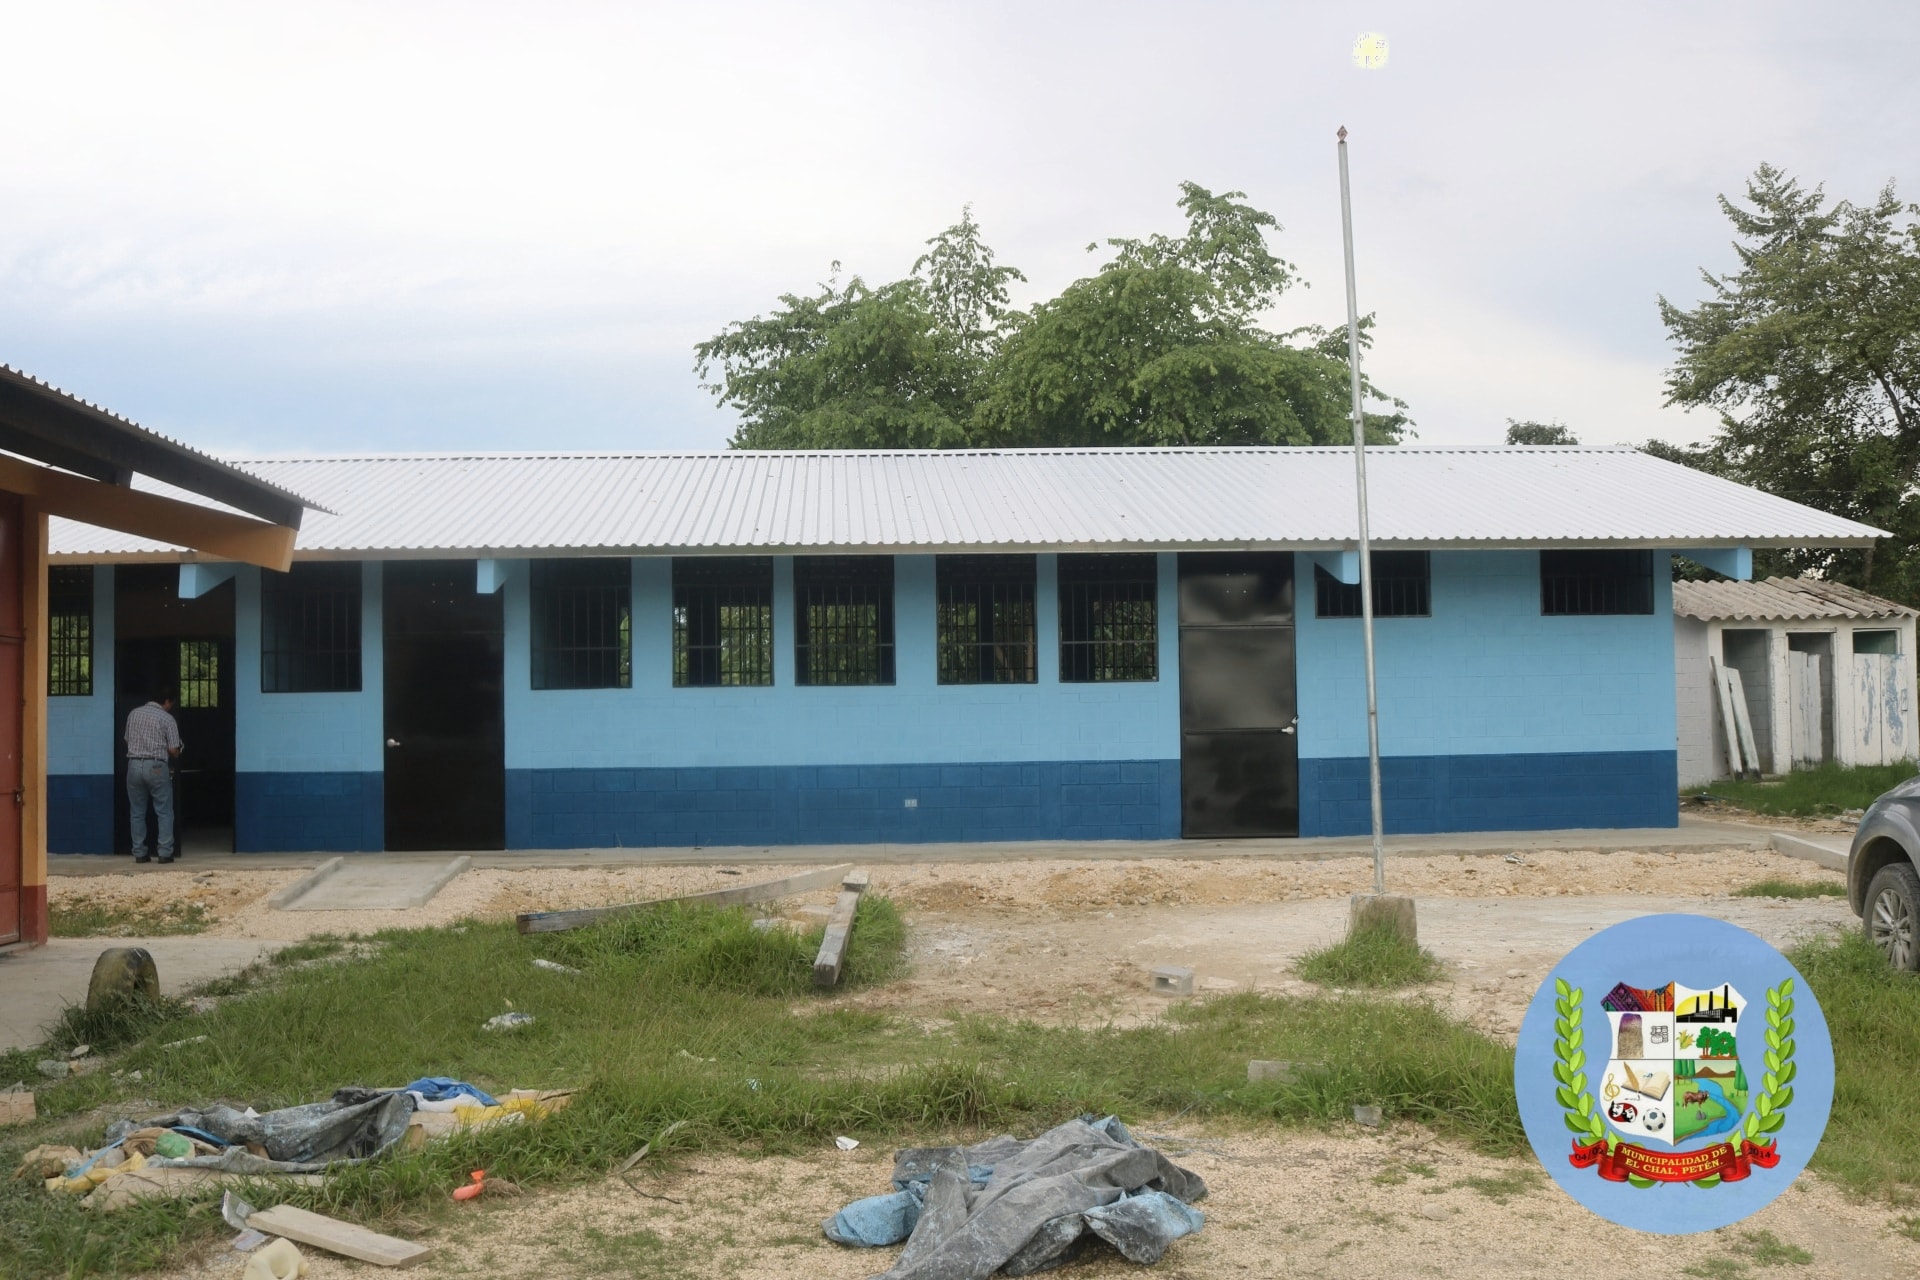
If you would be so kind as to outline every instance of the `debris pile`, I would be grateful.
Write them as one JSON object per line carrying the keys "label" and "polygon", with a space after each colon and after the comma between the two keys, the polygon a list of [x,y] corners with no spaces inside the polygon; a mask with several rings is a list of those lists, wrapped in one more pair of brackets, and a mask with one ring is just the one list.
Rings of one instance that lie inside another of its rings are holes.
{"label": "debris pile", "polygon": [[900,1150],[896,1155],[892,1193],[855,1201],[823,1224],[826,1236],[840,1244],[870,1248],[907,1242],[894,1267],[875,1280],[981,1280],[995,1273],[1018,1277],[1058,1266],[1102,1240],[1132,1263],[1156,1264],[1173,1241],[1201,1229],[1205,1217],[1191,1205],[1207,1194],[1203,1179],[1134,1141],[1117,1118],[1082,1118],[1059,1126],[1028,1142],[1004,1135],[973,1146]]}

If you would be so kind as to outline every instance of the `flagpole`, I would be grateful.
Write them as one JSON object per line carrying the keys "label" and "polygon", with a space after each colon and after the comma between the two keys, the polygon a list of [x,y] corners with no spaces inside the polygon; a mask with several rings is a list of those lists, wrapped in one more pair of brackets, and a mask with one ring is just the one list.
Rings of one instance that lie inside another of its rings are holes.
{"label": "flagpole", "polygon": [[1385,894],[1383,817],[1375,664],[1373,578],[1371,559],[1354,249],[1348,167],[1347,131],[1343,125],[1337,132],[1345,266],[1351,394],[1351,406],[1358,508],[1358,554],[1361,583],[1361,609],[1366,691],[1372,846],[1374,872],[1373,893]]}

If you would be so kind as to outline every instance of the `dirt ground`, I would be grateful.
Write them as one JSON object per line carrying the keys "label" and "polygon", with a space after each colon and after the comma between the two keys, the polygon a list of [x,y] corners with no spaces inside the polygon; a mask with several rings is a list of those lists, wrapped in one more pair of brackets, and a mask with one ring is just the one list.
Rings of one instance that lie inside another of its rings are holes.
{"label": "dirt ground", "polygon": [[[1619,1230],[1585,1212],[1526,1160],[1491,1160],[1442,1142],[1415,1126],[1334,1132],[1207,1128],[1174,1121],[1135,1129],[1209,1181],[1208,1226],[1147,1273],[1115,1259],[1073,1265],[1059,1275],[1362,1277],[1421,1275],[1553,1276],[1614,1258],[1670,1275],[1744,1259],[1748,1231],[1767,1231],[1814,1256],[1793,1275],[1869,1280],[1920,1275],[1920,1244],[1896,1230],[1902,1212],[1853,1201],[1810,1174],[1754,1220],[1706,1237],[1676,1240]],[[1056,1021],[1146,1021],[1167,1006],[1147,989],[1150,968],[1167,962],[1194,968],[1200,994],[1244,988],[1281,992],[1307,989],[1289,970],[1302,951],[1340,936],[1350,894],[1370,885],[1370,863],[1354,858],[1317,861],[986,862],[873,868],[873,884],[907,911],[913,969],[903,981],[842,998],[935,1023],[960,1011]],[[428,1274],[500,1276],[864,1277],[885,1270],[895,1252],[843,1250],[820,1235],[819,1222],[852,1198],[886,1191],[891,1151],[866,1145],[800,1157],[684,1156],[625,1182],[475,1205],[461,1224],[421,1223],[417,1236],[439,1247]],[[1511,1039],[1526,1001],[1555,961],[1590,932],[1638,914],[1682,910],[1727,918],[1778,944],[1855,923],[1843,899],[1735,899],[1730,891],[1765,878],[1839,884],[1837,874],[1766,851],[1724,850],[1674,854],[1580,851],[1394,858],[1388,885],[1418,900],[1422,941],[1447,964],[1432,994],[1491,1033]],[[274,913],[264,897],[298,873],[166,871],[55,880],[54,901],[83,893],[128,905],[184,893],[207,905],[214,935],[292,938],[665,896],[783,875],[787,867],[469,871],[417,912]],[[241,1258],[217,1249],[169,1276],[239,1276]],[[819,892],[768,908],[802,921],[823,916],[832,894]],[[312,1252],[311,1280],[365,1273],[366,1268]]]}

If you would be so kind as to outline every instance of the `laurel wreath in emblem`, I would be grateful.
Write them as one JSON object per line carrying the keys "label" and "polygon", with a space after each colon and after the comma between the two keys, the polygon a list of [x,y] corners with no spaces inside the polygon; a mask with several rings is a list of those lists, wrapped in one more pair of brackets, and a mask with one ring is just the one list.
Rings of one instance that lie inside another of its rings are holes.
{"label": "laurel wreath in emblem", "polygon": [[[1564,1112],[1564,1123],[1571,1132],[1589,1143],[1604,1141],[1610,1154],[1622,1141],[1610,1132],[1601,1110],[1586,1085],[1582,990],[1555,978],[1555,1060],[1556,1098]],[[1756,1143],[1781,1128],[1794,1093],[1791,1084],[1796,1075],[1793,1009],[1793,978],[1767,990],[1763,1088],[1755,1092],[1740,1133],[1748,1143]],[[1628,1182],[1643,1189],[1657,1184],[1649,1179],[1629,1175]],[[1716,1175],[1696,1180],[1693,1185],[1712,1188],[1722,1180]]]}

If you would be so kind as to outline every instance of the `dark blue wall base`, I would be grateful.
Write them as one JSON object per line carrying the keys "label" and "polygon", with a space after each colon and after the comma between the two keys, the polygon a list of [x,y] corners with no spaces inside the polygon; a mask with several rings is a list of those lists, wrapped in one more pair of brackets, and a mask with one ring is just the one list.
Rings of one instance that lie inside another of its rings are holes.
{"label": "dark blue wall base", "polygon": [[650,769],[510,770],[507,775],[507,844],[509,848],[641,847],[711,845],[1176,838],[1180,822],[1179,762],[1163,761]]}
{"label": "dark blue wall base", "polygon": [[303,773],[245,772],[235,775],[235,851],[242,853],[271,852],[337,852],[378,851],[384,848],[384,779],[381,773]]}
{"label": "dark blue wall base", "polygon": [[113,850],[116,796],[113,775],[49,775],[46,781],[48,852],[55,854],[111,854]]}
{"label": "dark blue wall base", "polygon": [[[1384,830],[1399,834],[1530,829],[1673,827],[1678,825],[1677,753],[1655,752],[1479,755],[1382,758]],[[1360,757],[1300,761],[1301,836],[1362,835],[1371,829],[1367,759]]]}

